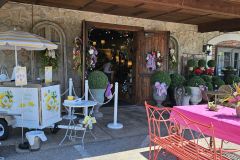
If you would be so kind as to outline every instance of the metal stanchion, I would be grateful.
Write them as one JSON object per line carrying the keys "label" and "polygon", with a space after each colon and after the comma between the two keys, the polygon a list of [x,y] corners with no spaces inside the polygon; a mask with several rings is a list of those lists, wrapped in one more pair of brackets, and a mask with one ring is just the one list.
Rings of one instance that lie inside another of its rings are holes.
{"label": "metal stanchion", "polygon": [[114,116],[113,123],[109,123],[107,126],[108,128],[115,129],[119,129],[123,128],[123,124],[119,123],[117,123],[118,109],[118,82],[116,82],[115,85],[115,89],[114,104]]}

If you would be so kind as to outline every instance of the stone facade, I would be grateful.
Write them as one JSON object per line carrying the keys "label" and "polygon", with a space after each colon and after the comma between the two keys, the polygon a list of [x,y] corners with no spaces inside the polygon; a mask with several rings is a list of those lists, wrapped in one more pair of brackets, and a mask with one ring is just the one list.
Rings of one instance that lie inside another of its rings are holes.
{"label": "stone facade", "polygon": [[[206,43],[211,39],[216,36],[220,34],[219,32],[201,33],[197,33],[197,26],[191,25],[174,23],[142,19],[110,15],[87,12],[77,11],[65,9],[61,9],[52,7],[33,5],[33,18],[32,15],[32,5],[8,2],[0,10],[0,31],[5,31],[11,29],[15,26],[24,31],[31,31],[33,26],[43,21],[49,21],[58,24],[62,28],[65,33],[66,37],[66,51],[68,59],[68,73],[71,77],[71,66],[73,41],[76,36],[81,34],[82,28],[81,28],[83,20],[90,21],[98,22],[111,23],[123,25],[136,26],[144,27],[145,31],[170,31],[171,36],[175,37],[179,44],[179,56],[180,58],[182,53],[186,53],[197,54],[202,53],[202,45]],[[8,64],[8,67],[12,67],[14,64],[14,60],[13,56],[10,51],[4,52],[4,54],[0,54],[0,64]],[[28,66],[29,66],[30,55],[25,53],[20,55],[20,62]]]}

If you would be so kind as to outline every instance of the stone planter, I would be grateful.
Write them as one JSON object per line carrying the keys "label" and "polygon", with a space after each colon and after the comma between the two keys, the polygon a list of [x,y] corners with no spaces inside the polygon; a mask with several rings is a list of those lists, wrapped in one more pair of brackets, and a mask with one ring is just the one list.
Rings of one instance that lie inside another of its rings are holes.
{"label": "stone planter", "polygon": [[157,90],[153,85],[153,98],[157,104],[158,107],[162,107],[162,102],[166,100],[167,95],[160,96],[157,94]]}
{"label": "stone planter", "polygon": [[201,91],[199,87],[190,87],[191,91],[191,95],[192,95],[190,99],[190,102],[194,105],[199,104],[202,100],[202,95]]}
{"label": "stone planter", "polygon": [[183,98],[182,105],[185,106],[189,105],[189,103],[191,96],[187,95],[189,96],[184,96]]}
{"label": "stone planter", "polygon": [[236,113],[237,117],[239,117],[240,119],[240,107],[236,107]]}
{"label": "stone planter", "polygon": [[102,105],[103,104],[99,104],[99,103],[103,103],[104,101],[104,97],[105,89],[91,89],[91,92],[94,98],[93,99],[91,95],[90,94],[90,99],[93,100],[97,100],[95,101],[99,102],[94,108],[94,115],[96,118],[100,118],[104,116],[103,115],[99,110]]}

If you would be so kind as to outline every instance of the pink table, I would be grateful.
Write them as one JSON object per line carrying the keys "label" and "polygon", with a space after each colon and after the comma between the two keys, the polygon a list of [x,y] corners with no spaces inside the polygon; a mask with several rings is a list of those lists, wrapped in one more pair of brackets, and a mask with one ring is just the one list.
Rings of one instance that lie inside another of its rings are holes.
{"label": "pink table", "polygon": [[[204,124],[208,125],[212,123],[214,127],[215,137],[224,140],[229,141],[233,143],[240,144],[240,118],[237,118],[235,109],[230,108],[221,106],[218,106],[219,110],[217,112],[211,111],[209,111],[207,105],[193,105],[189,106],[175,106],[170,116],[174,116],[174,110],[175,110],[181,113],[190,119],[201,123]],[[175,119],[178,120],[176,115]],[[209,134],[207,133],[203,133],[207,135]]]}

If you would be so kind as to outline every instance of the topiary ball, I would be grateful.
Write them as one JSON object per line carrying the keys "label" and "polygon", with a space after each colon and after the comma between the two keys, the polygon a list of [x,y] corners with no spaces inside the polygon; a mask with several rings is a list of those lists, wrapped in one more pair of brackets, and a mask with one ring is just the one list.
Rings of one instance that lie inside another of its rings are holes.
{"label": "topiary ball", "polygon": [[229,74],[231,75],[226,76],[224,79],[225,83],[229,85],[231,85],[235,83],[239,83],[240,81],[240,77],[239,77],[235,75]]}
{"label": "topiary ball", "polygon": [[207,87],[209,91],[213,91],[213,87],[212,83],[207,82],[206,84],[206,88]]}
{"label": "topiary ball", "polygon": [[214,60],[209,60],[207,63],[208,67],[215,67],[216,65],[216,61]]}
{"label": "topiary ball", "polygon": [[197,61],[193,59],[189,59],[187,62],[187,66],[190,67],[197,67]]}
{"label": "topiary ball", "polygon": [[108,78],[103,72],[99,71],[95,71],[90,73],[88,78],[89,84],[89,88],[92,89],[106,89],[108,82]]}
{"label": "topiary ball", "polygon": [[199,87],[200,85],[204,85],[207,83],[199,76],[195,76],[193,77],[189,80],[188,85],[191,87]]}
{"label": "topiary ball", "polygon": [[220,77],[216,76],[215,75],[212,79],[212,84],[215,89],[217,89],[221,86],[226,84],[225,83]]}
{"label": "topiary ball", "polygon": [[171,81],[171,85],[170,86],[171,88],[175,88],[178,87],[183,86],[183,85],[185,81],[185,77],[177,73],[172,74],[170,75]]}
{"label": "topiary ball", "polygon": [[212,77],[207,75],[201,75],[201,78],[207,83],[211,83],[212,81]]}
{"label": "topiary ball", "polygon": [[151,77],[150,81],[152,85],[156,83],[154,82],[166,83],[167,86],[170,86],[171,82],[171,79],[168,73],[166,72],[160,71],[156,71],[158,72],[153,73]]}
{"label": "topiary ball", "polygon": [[198,62],[198,67],[206,67],[206,61],[204,59],[200,59]]}

